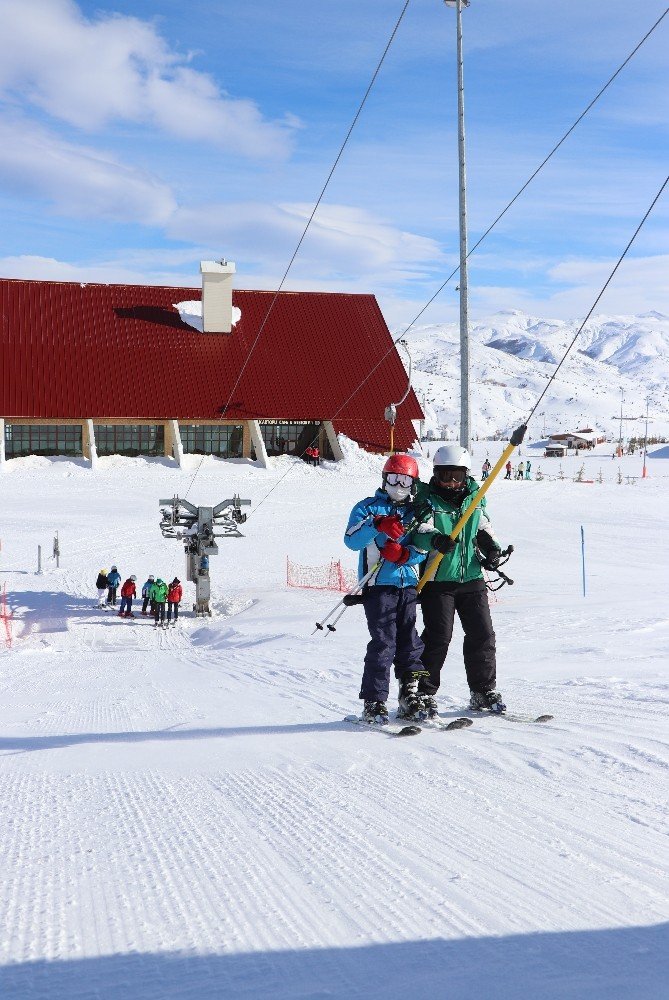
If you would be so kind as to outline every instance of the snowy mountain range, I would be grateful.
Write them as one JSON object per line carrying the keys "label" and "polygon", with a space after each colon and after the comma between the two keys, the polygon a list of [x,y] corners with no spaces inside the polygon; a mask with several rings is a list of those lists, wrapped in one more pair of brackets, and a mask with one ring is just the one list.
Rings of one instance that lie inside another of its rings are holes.
{"label": "snowy mountain range", "polygon": [[[622,437],[643,436],[647,397],[649,401],[648,435],[669,436],[669,317],[653,311],[639,316],[594,316],[586,325],[529,426],[528,439],[537,439],[558,431],[594,426],[615,441],[620,435],[622,403]],[[505,436],[527,417],[577,331],[581,321],[539,319],[511,309],[471,325],[472,391],[472,425],[474,437]],[[424,430],[442,436],[456,437],[459,424],[459,331],[456,323],[418,327],[409,332],[407,341],[413,361],[412,382],[426,414]]]}

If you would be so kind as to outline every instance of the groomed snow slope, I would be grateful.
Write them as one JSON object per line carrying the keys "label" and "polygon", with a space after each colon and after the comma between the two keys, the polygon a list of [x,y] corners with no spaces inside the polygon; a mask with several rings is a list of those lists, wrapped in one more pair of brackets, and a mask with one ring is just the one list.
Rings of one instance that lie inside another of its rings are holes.
{"label": "groomed snow slope", "polygon": [[[615,474],[640,474],[638,457],[612,463],[609,452],[561,462],[568,476],[585,461],[589,479],[603,469],[604,483],[498,482],[489,497],[499,537],[517,547],[508,569],[517,584],[500,592],[493,609],[498,639],[500,689],[516,712],[552,712],[556,720],[542,727],[483,717],[467,730],[398,739],[341,722],[356,706],[366,632],[360,609],[349,609],[334,636],[312,635],[314,623],[337,599],[333,594],[285,589],[285,558],[313,565],[337,556],[354,565],[340,540],[350,507],[377,486],[382,459],[352,451],[344,463],[314,469],[280,458],[266,471],[246,462],[205,461],[188,496],[193,502],[214,503],[237,491],[254,502],[243,539],[224,541],[212,567],[217,615],[156,634],[147,620],[124,621],[93,609],[97,570],[116,562],[122,575],[184,575],[181,546],[159,534],[157,499],[187,490],[195,471],[159,461],[107,459],[94,474],[82,464],[40,459],[12,461],[3,477],[0,576],[14,614],[12,647],[0,652],[1,938],[0,996],[5,1000],[140,1000],[232,998],[541,998],[604,1000],[666,997],[668,976],[669,624],[667,613],[669,458],[649,460],[651,479],[618,485]],[[467,698],[457,632],[442,687],[444,717],[454,716]],[[61,537],[61,569],[34,576],[37,543],[48,550],[55,528]],[[585,527],[589,593],[581,594],[580,525]],[[538,461],[555,475],[560,462]]]}

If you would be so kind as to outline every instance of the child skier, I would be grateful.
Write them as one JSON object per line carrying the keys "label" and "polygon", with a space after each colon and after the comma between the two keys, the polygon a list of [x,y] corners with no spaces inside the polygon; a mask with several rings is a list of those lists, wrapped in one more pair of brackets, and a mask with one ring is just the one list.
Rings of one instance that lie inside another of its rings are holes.
{"label": "child skier", "polygon": [[132,602],[136,595],[136,576],[132,575],[124,583],[121,589],[121,602],[120,609],[118,616],[122,617],[133,618],[135,617],[132,612]]}
{"label": "child skier", "polygon": [[112,607],[116,605],[117,595],[117,589],[121,582],[121,577],[115,565],[112,565],[111,570],[107,577],[108,588],[107,599],[107,605]]}
{"label": "child skier", "polygon": [[182,598],[182,587],[179,579],[175,577],[169,586],[167,596],[167,624],[171,622],[173,612],[174,618],[173,627],[175,627],[178,618],[179,604]]}
{"label": "child skier", "polygon": [[101,608],[105,608],[105,595],[107,594],[108,584],[107,572],[105,569],[101,569],[96,580],[97,598],[98,602],[96,607]]}
{"label": "child skier", "polygon": [[158,577],[153,584],[150,591],[150,598],[154,607],[154,628],[157,628],[160,622],[163,627],[166,627],[165,614],[165,604],[167,599],[168,585]]}
{"label": "child skier", "polygon": [[406,715],[414,714],[416,706],[417,674],[424,671],[420,658],[424,647],[415,630],[417,598],[418,566],[426,555],[405,541],[406,528],[415,518],[413,498],[418,480],[418,466],[413,458],[402,453],[389,457],[383,468],[382,487],[376,490],[374,496],[363,499],[352,510],[344,538],[347,547],[359,553],[359,579],[363,577],[380,561],[380,565],[362,590],[362,601],[371,638],[367,648],[359,698],[364,701],[363,718],[367,723],[388,723],[387,701],[389,692],[391,665],[395,663],[395,675],[400,681],[399,710]]}
{"label": "child skier", "polygon": [[[148,615],[147,608],[151,600],[150,597],[150,590],[155,581],[154,575],[149,575],[147,580],[142,587],[141,593],[143,600],[142,609],[141,613],[143,617]],[[151,615],[154,615],[153,603],[151,602]]]}

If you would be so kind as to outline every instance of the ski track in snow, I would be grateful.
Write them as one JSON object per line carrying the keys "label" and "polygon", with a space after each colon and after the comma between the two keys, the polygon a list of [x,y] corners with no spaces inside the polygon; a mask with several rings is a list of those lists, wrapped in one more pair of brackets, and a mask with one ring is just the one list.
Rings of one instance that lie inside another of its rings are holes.
{"label": "ski track in snow", "polygon": [[[585,998],[662,997],[666,988],[669,848],[669,621],[641,584],[656,571],[611,551],[610,538],[629,536],[630,551],[638,551],[644,534],[629,521],[629,491],[609,489],[600,546],[598,510],[588,525],[592,598],[579,598],[578,566],[566,558],[584,511],[571,483],[541,494],[537,483],[495,498],[501,524],[518,545],[517,587],[500,592],[494,604],[502,690],[514,712],[555,714],[547,725],[518,724],[484,715],[466,730],[447,733],[426,729],[413,740],[394,740],[341,721],[355,706],[365,635],[363,618],[350,610],[334,636],[311,635],[313,623],[338,596],[282,589],[284,549],[267,554],[265,526],[235,544],[234,575],[244,589],[221,590],[231,571],[224,558],[214,566],[215,602],[228,613],[202,622],[185,617],[175,629],[155,630],[148,619],[124,620],[92,608],[91,578],[110,559],[144,572],[179,555],[158,536],[155,499],[178,474],[161,467],[159,474],[127,464],[150,527],[125,532],[122,552],[89,557],[98,524],[92,509],[61,535],[65,567],[39,578],[21,571],[25,538],[3,546],[3,573],[16,615],[14,647],[0,652],[0,829],[1,881],[0,996],[5,1000],[50,1000],[254,997],[400,997],[412,985],[416,996]],[[370,486],[368,473],[354,470],[336,483],[345,496],[330,500],[331,482],[299,473],[312,507],[311,544],[324,561],[336,550],[347,510]],[[453,718],[466,703],[460,640],[456,637],[444,677],[443,716]],[[659,514],[669,489],[654,482],[653,558],[667,565],[669,535]],[[48,511],[35,501],[33,521],[40,522],[74,487],[43,470]],[[24,520],[28,473],[9,475],[8,520]],[[279,502],[281,512],[301,538],[306,508]],[[542,536],[535,538],[534,505],[541,505]],[[203,492],[222,488],[206,473]],[[541,547],[541,568],[531,557]]]}

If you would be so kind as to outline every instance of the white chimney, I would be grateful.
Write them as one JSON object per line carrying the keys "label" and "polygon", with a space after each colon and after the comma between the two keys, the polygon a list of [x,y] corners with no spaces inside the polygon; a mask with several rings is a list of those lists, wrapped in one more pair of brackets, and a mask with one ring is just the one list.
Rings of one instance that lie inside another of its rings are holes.
{"label": "white chimney", "polygon": [[230,333],[232,329],[232,297],[233,277],[236,269],[234,263],[223,260],[218,261],[200,261],[200,271],[202,275],[202,317],[204,333]]}

